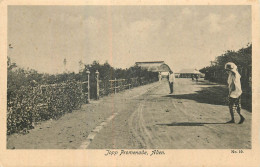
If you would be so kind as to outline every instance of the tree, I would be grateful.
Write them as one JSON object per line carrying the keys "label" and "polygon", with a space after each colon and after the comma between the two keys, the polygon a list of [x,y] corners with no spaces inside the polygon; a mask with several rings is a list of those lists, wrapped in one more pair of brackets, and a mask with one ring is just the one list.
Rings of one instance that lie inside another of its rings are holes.
{"label": "tree", "polygon": [[12,69],[17,67],[16,63],[12,63],[11,60],[10,56],[9,58],[8,56],[7,65],[8,71],[12,70]]}

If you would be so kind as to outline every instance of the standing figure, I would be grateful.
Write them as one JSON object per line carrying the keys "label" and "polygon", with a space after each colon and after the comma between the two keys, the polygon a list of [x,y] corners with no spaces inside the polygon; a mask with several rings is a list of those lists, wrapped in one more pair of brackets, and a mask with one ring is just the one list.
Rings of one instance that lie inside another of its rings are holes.
{"label": "standing figure", "polygon": [[160,83],[162,79],[162,77],[161,72],[160,71],[158,75],[159,81]]}
{"label": "standing figure", "polygon": [[197,83],[198,81],[198,79],[199,77],[197,73],[195,76],[196,80]]}
{"label": "standing figure", "polygon": [[168,94],[172,94],[173,92],[173,86],[175,79],[174,73],[171,71],[169,71],[168,80],[169,81],[170,93]]}
{"label": "standing figure", "polygon": [[241,108],[241,96],[242,92],[240,79],[241,77],[239,73],[238,72],[237,67],[234,63],[230,62],[225,65],[225,69],[228,75],[228,80],[227,80],[229,91],[228,99],[229,103],[229,109],[231,117],[231,120],[226,123],[235,123],[234,114],[235,110],[237,112],[240,117],[240,120],[238,124],[242,124],[243,123],[245,119],[240,112]]}
{"label": "standing figure", "polygon": [[192,81],[194,81],[194,74],[192,74],[192,75],[191,78],[192,76]]}

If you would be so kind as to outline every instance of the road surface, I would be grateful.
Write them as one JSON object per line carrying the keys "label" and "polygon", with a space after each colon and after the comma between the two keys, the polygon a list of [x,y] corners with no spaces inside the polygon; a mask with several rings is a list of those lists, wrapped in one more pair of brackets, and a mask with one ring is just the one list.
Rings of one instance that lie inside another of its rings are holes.
{"label": "road surface", "polygon": [[[38,125],[27,134],[14,134],[7,137],[7,148],[12,149],[118,149],[247,149],[251,148],[251,119],[252,115],[250,111],[242,109],[242,113],[246,119],[243,124],[226,124],[230,117],[227,105],[223,102],[228,90],[223,85],[219,85],[202,80],[196,83],[191,81],[191,79],[176,79],[175,89],[174,94],[169,94],[169,87],[167,81],[158,82],[104,97],[97,101],[93,101],[89,104],[84,105],[81,109],[65,115],[61,118],[57,120],[49,120]],[[235,115],[237,122],[239,121],[237,115]]]}

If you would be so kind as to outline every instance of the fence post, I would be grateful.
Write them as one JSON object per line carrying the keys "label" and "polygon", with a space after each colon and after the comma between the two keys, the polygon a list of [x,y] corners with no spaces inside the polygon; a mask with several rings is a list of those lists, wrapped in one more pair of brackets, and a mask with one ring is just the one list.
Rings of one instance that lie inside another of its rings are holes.
{"label": "fence post", "polygon": [[115,77],[115,83],[114,81],[115,85],[114,83],[115,89],[114,87],[114,92],[116,95],[116,86],[117,88],[116,79]]}
{"label": "fence post", "polygon": [[96,70],[96,74],[97,86],[97,99],[99,99],[99,74],[98,70]]}
{"label": "fence post", "polygon": [[88,95],[87,99],[89,103],[90,101],[90,72],[87,68],[86,74],[87,72],[88,83],[87,87],[88,91]]}

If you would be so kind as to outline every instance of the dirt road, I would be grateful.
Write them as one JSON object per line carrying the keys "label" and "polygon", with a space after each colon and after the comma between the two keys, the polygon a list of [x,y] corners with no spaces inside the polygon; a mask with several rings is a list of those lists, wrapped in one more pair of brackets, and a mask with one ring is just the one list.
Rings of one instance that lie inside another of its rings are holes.
{"label": "dirt road", "polygon": [[[65,115],[58,120],[52,120],[42,123],[25,135],[17,134],[8,136],[7,147],[11,149],[28,148],[60,149],[64,148],[71,149],[105,149],[109,148],[124,149],[130,148],[145,149],[159,148],[164,149],[237,149],[251,148],[251,112],[243,108],[242,113],[246,119],[243,124],[225,124],[230,118],[228,108],[224,103],[224,99],[227,89],[223,86],[212,83],[202,80],[197,83],[190,80],[192,79],[176,79],[175,90],[174,94],[168,94],[169,90],[168,83],[165,81],[159,82],[129,90],[105,97],[99,100],[83,106],[82,109]],[[234,116],[239,121],[237,115]]]}

